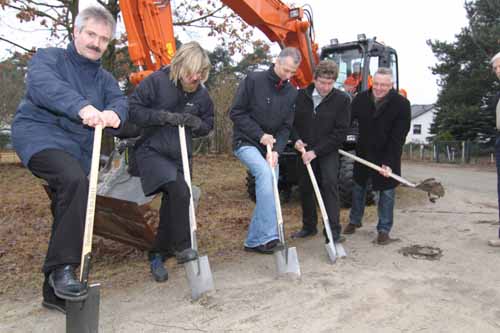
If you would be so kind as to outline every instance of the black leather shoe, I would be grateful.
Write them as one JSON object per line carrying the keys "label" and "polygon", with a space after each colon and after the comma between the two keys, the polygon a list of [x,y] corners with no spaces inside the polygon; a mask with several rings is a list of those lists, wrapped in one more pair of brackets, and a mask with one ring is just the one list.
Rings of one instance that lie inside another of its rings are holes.
{"label": "black leather shoe", "polygon": [[62,299],[73,301],[81,301],[87,298],[87,290],[76,277],[74,271],[73,267],[70,265],[66,265],[57,268],[50,273],[49,278],[49,284],[53,289],[56,296]]}
{"label": "black leather shoe", "polygon": [[244,247],[245,251],[250,252],[254,252],[264,254],[272,254],[277,251],[283,249],[283,245],[278,241],[280,240],[276,239],[268,242],[269,243],[259,245],[255,247],[248,247],[246,246]]}
{"label": "black leather shoe", "polygon": [[164,282],[168,280],[168,272],[165,267],[164,265],[164,261],[163,257],[159,254],[154,254],[156,255],[153,255],[150,261],[150,266],[151,272],[155,281],[160,282]]}
{"label": "black leather shoe", "polygon": [[64,314],[66,314],[66,302],[65,300],[60,298],[55,295],[54,291],[49,285],[48,279],[46,278],[43,285],[43,297],[42,306],[43,306],[48,309],[52,310],[56,310]]}
{"label": "black leather shoe", "polygon": [[317,234],[317,230],[312,230],[302,229],[298,231],[293,233],[292,233],[291,237],[294,238],[304,238],[316,235]]}
{"label": "black leather shoe", "polygon": [[196,251],[191,248],[188,248],[181,251],[175,253],[175,256],[178,264],[182,264],[196,259],[198,258],[198,254],[197,251]]}

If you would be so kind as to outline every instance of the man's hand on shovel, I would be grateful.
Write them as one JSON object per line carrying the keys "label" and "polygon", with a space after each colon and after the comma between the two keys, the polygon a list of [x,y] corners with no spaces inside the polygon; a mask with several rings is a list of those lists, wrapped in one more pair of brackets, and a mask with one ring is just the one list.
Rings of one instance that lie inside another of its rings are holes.
{"label": "man's hand on shovel", "polygon": [[381,169],[379,172],[381,175],[387,178],[389,178],[390,177],[392,173],[392,169],[389,166],[383,165],[382,164]]}
{"label": "man's hand on shovel", "polygon": [[270,134],[265,134],[261,137],[260,142],[262,145],[269,146],[271,149],[267,151],[266,155],[266,159],[271,167],[275,168],[278,162],[278,153],[274,151],[271,151],[275,142],[276,142],[276,139]]}
{"label": "man's hand on shovel", "polygon": [[317,157],[314,151],[313,150],[309,151],[306,151],[305,147],[307,147],[307,144],[302,141],[301,139],[297,140],[294,146],[295,149],[299,151],[302,155],[302,160],[305,165],[310,164],[311,161]]}

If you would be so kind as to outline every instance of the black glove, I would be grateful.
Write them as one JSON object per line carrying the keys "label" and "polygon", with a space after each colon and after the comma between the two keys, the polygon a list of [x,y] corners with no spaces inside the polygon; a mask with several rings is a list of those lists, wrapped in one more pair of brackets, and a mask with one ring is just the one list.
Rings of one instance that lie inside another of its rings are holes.
{"label": "black glove", "polygon": [[184,116],[182,113],[174,113],[166,111],[159,111],[157,116],[160,124],[167,124],[167,123],[174,126],[182,125]]}
{"label": "black glove", "polygon": [[202,120],[198,117],[190,113],[184,113],[183,116],[183,124],[188,127],[195,131],[199,129],[200,128],[202,124]]}

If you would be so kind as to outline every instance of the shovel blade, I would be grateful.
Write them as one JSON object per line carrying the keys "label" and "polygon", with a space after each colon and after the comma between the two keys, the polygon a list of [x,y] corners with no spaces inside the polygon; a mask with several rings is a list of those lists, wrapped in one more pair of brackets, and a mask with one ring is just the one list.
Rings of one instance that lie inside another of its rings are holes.
{"label": "shovel blade", "polygon": [[213,278],[209,263],[207,256],[203,256],[195,260],[190,261],[184,264],[186,272],[189,285],[191,289],[191,294],[192,300],[196,300],[200,298],[203,294],[211,290],[215,290]]}
{"label": "shovel blade", "polygon": [[337,251],[335,245],[331,242],[327,242],[329,243],[325,244],[325,248],[327,252],[329,260],[330,260],[331,264],[333,264],[336,262],[337,258]]}
{"label": "shovel blade", "polygon": [[342,244],[338,243],[335,243],[335,247],[338,257],[343,258],[347,256],[347,254]]}
{"label": "shovel blade", "polygon": [[100,284],[95,284],[88,287],[88,297],[83,301],[76,302],[66,301],[66,332],[77,333],[98,333],[99,319],[100,291]]}
{"label": "shovel blade", "polygon": [[276,264],[278,275],[288,274],[295,274],[298,278],[301,275],[299,262],[296,247],[292,247],[290,248],[286,248],[282,250],[274,252],[274,255],[276,260]]}

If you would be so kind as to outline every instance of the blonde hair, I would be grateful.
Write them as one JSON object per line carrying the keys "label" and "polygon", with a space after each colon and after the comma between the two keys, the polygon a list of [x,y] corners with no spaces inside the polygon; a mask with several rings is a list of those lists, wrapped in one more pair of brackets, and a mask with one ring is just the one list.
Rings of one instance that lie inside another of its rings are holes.
{"label": "blonde hair", "polygon": [[183,76],[184,78],[196,73],[201,73],[201,80],[203,83],[207,81],[211,65],[210,60],[206,51],[201,47],[199,43],[192,41],[181,46],[177,51],[172,60],[170,67],[170,79],[176,84]]}

